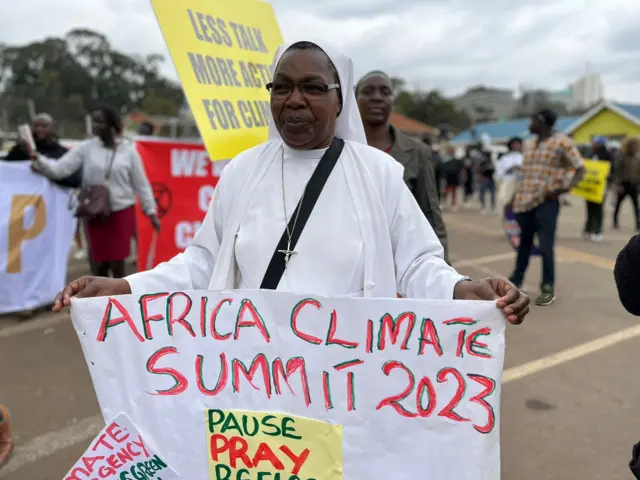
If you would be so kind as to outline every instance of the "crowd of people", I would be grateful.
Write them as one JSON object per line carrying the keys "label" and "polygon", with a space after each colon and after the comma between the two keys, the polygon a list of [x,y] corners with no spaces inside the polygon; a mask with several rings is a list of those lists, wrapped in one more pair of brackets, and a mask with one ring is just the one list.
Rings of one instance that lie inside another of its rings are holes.
{"label": "crowd of people", "polygon": [[[497,163],[482,146],[469,148],[461,158],[451,146],[435,153],[426,144],[399,131],[389,124],[395,90],[388,74],[374,70],[355,83],[351,59],[309,42],[299,42],[281,47],[276,54],[273,81],[268,84],[272,116],[268,141],[239,155],[224,169],[201,227],[185,251],[154,269],[125,276],[123,264],[128,255],[136,224],[133,209],[137,196],[155,229],[161,228],[152,192],[134,145],[123,136],[122,122],[114,108],[102,107],[92,114],[94,136],[69,151],[53,150],[53,119],[42,114],[34,122],[36,152],[21,142],[9,160],[31,158],[33,170],[57,182],[71,180],[89,202],[98,202],[100,195],[86,191],[100,184],[108,191],[106,214],[83,217],[93,274],[73,281],[54,299],[54,312],[70,304],[71,298],[176,290],[258,288],[327,296],[484,300],[495,301],[509,323],[520,324],[529,311],[529,298],[521,289],[537,234],[543,270],[537,305],[548,305],[555,300],[554,247],[561,197],[574,187],[584,173],[583,158],[570,138],[554,129],[556,114],[544,109],[531,117],[532,140],[510,139],[507,152]],[[483,213],[511,210],[521,230],[516,263],[509,278],[472,279],[459,274],[448,262],[447,235],[440,204],[456,209],[460,187],[467,203],[477,190]],[[618,171],[621,188],[614,214],[617,222],[619,203],[631,195],[637,214],[637,169],[638,142],[629,141],[622,150]],[[602,216],[597,206],[588,204],[585,234],[601,235]],[[0,455],[8,427],[7,411],[0,410]],[[595,155],[607,162],[603,150],[598,150]]]}

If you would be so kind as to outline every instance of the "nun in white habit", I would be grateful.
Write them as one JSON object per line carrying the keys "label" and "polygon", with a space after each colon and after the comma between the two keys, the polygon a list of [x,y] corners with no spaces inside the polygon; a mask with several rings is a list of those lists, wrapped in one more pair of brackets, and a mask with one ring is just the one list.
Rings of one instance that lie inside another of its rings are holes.
{"label": "nun in white habit", "polygon": [[[224,169],[201,227],[186,251],[150,270],[119,279],[84,277],[71,283],[59,295],[54,305],[55,312],[69,304],[71,296],[90,297],[133,293],[137,295],[158,291],[204,289],[212,290],[273,288],[279,291],[327,296],[395,298],[397,294],[407,298],[495,300],[510,323],[520,323],[529,310],[529,298],[504,278],[472,280],[459,274],[444,261],[442,246],[403,180],[403,167],[383,151],[368,146],[354,93],[354,75],[352,61],[347,56],[332,53],[312,42],[299,42],[280,47],[275,56],[273,82],[267,86],[270,92],[272,117],[268,141],[239,154]],[[305,208],[296,209],[299,202],[315,195],[306,187],[317,166],[328,162],[322,156],[338,158],[305,223],[296,224]]]}

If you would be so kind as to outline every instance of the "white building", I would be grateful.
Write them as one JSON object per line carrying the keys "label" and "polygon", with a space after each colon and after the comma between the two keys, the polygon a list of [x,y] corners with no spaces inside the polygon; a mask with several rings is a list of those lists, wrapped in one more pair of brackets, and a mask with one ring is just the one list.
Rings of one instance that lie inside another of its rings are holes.
{"label": "white building", "polygon": [[571,84],[570,89],[572,98],[576,106],[580,108],[586,108],[591,106],[604,99],[604,87],[601,81],[600,75],[596,73],[587,73]]}

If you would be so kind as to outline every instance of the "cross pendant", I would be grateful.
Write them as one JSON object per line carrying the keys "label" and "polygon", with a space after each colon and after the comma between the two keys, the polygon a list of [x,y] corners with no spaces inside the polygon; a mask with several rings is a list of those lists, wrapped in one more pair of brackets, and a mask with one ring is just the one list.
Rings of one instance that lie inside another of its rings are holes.
{"label": "cross pendant", "polygon": [[287,264],[288,266],[288,262],[291,256],[298,253],[290,249],[290,243],[289,243],[286,250],[278,250],[278,252],[284,254],[285,258],[285,269]]}

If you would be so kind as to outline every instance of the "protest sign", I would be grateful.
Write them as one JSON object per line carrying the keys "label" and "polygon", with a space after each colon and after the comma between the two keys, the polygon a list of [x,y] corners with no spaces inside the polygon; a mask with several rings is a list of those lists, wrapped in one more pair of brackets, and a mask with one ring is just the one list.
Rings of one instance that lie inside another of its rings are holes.
{"label": "protest sign", "polygon": [[255,0],[230,1],[222,0],[191,0],[177,2],[173,0],[151,0],[155,13],[205,145],[213,160],[228,159],[247,149],[267,140],[268,124],[270,117],[269,96],[265,86],[271,80],[271,67],[275,51],[283,43],[272,6],[266,2]]}
{"label": "protest sign", "polygon": [[33,172],[29,161],[0,162],[0,314],[35,309],[53,302],[55,295],[65,286],[67,261],[76,227],[76,220],[73,214],[73,198],[71,192],[61,188],[44,177]]}
{"label": "protest sign", "polygon": [[137,265],[139,272],[148,269],[147,261],[151,254],[152,266],[168,260],[185,249],[200,226],[206,213],[221,172],[228,161],[212,162],[202,143],[167,139],[137,138],[136,145],[154,193],[162,228],[157,238],[155,253],[150,251],[154,231],[150,222],[138,204],[137,209],[137,232],[138,252]]}
{"label": "protest sign", "polygon": [[120,414],[102,429],[82,456],[62,480],[182,480],[178,476],[151,447],[125,414]]}
{"label": "protest sign", "polygon": [[588,160],[584,160],[584,164],[586,169],[585,173],[581,181],[571,191],[572,194],[579,196],[590,202],[599,203],[603,203],[607,183],[607,179],[611,168],[611,163],[607,161]]}
{"label": "protest sign", "polygon": [[504,351],[504,318],[493,302],[333,298],[314,298],[268,290],[207,292],[154,292],[147,295],[72,300],[71,314],[105,419],[124,411],[158,448],[178,474],[190,480],[270,480],[420,478],[440,480],[499,480],[499,400]]}

